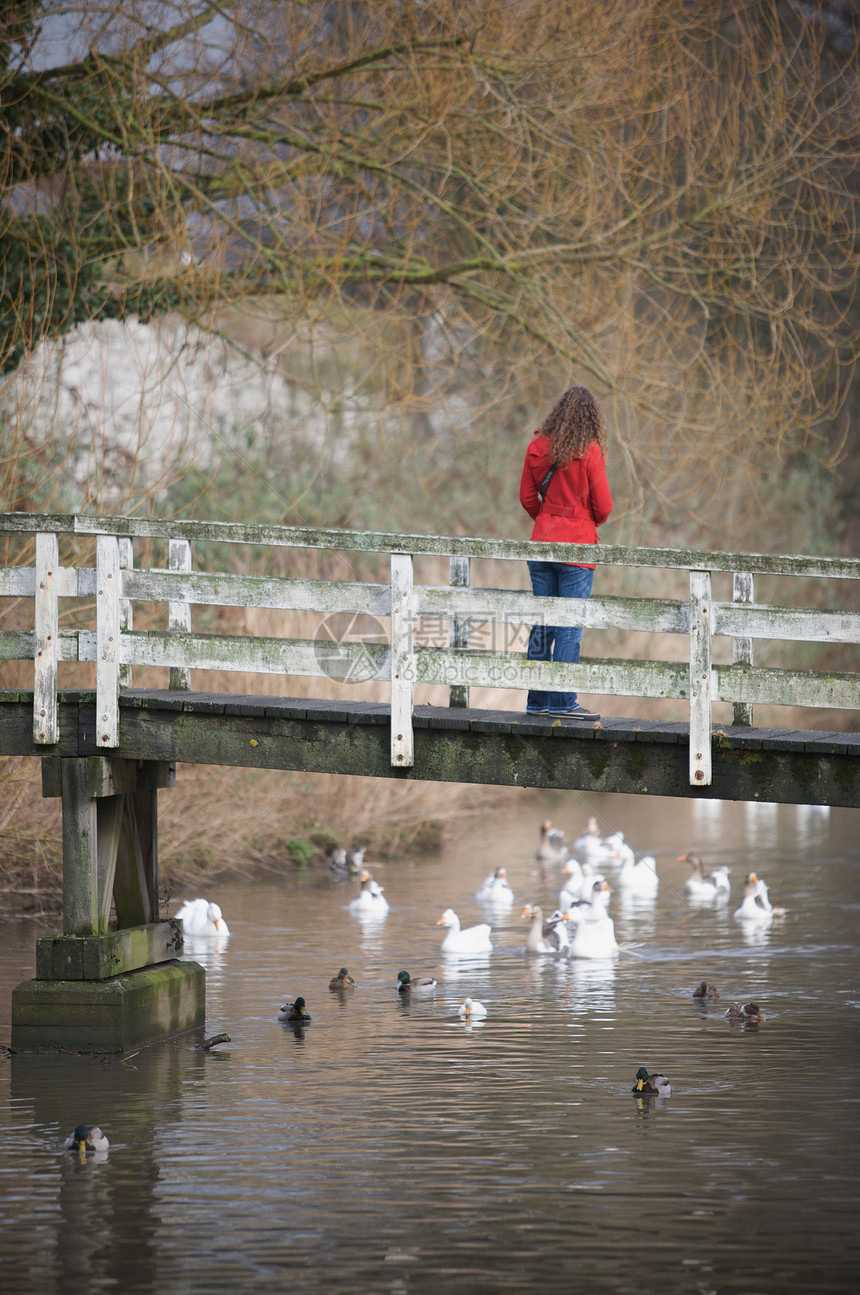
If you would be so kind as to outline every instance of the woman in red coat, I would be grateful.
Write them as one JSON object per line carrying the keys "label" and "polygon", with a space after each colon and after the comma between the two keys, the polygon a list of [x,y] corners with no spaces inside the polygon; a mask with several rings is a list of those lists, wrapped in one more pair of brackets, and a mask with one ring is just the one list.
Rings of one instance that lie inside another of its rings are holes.
{"label": "woman in red coat", "polygon": [[[534,521],[531,540],[547,542],[597,543],[597,527],[609,517],[613,504],[606,477],[606,426],[599,404],[587,388],[575,385],[563,394],[533,436],[527,448],[520,486],[520,502]],[[587,598],[590,594],[595,567],[585,563],[528,561],[534,595]],[[576,663],[579,659],[582,629],[538,625],[532,627],[528,647],[528,659]],[[567,715],[593,721],[600,717],[579,704],[575,692],[550,692],[530,690],[527,699],[527,713]]]}

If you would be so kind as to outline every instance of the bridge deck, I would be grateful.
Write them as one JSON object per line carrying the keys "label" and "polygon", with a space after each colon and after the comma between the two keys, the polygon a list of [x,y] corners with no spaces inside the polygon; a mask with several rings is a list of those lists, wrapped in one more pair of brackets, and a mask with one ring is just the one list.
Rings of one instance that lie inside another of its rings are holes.
{"label": "bridge deck", "polygon": [[[122,759],[181,762],[442,781],[860,807],[860,734],[714,726],[714,775],[711,787],[689,786],[689,724],[607,717],[594,725],[515,712],[418,706],[414,712],[415,765],[407,769],[390,766],[390,710],[387,704],[192,692],[131,690],[121,692],[121,745],[111,754]],[[50,749],[33,742],[33,692],[0,692],[0,755],[103,756],[96,739],[95,693],[90,690],[64,690],[59,693],[60,742]]]}

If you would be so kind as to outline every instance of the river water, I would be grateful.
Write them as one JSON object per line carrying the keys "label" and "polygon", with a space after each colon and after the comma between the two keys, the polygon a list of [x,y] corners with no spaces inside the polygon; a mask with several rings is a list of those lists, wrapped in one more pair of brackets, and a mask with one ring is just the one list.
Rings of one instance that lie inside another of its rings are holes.
{"label": "river water", "polygon": [[[286,870],[283,882],[212,884],[232,930],[228,942],[197,954],[207,969],[207,1033],[228,1030],[233,1042],[210,1052],[195,1050],[193,1035],[120,1058],[13,1056],[0,1061],[3,1156],[0,1162],[0,1271],[5,1291],[343,1292],[532,1291],[735,1293],[854,1292],[860,1285],[858,1026],[860,1022],[860,832],[857,812],[626,797],[512,792],[486,819],[455,835],[443,854],[372,866],[392,907],[383,920],[361,922],[346,908],[356,883],[315,870]],[[555,908],[560,868],[540,871],[533,857],[544,814],[576,837],[589,811],[598,813],[603,831],[621,828],[636,851],[655,854],[661,884],[655,900],[626,901],[616,885],[610,907],[622,952],[608,963],[524,955],[526,902]],[[473,897],[486,874],[504,863],[517,901],[492,917],[494,951],[480,961],[443,959],[437,918],[451,905],[466,925],[488,917]],[[36,924],[7,924],[0,949],[0,1042],[8,1044],[11,987],[34,972]],[[722,907],[688,903],[681,854],[695,848],[710,866],[730,865],[733,897]],[[788,910],[766,930],[748,930],[733,919],[745,873],[752,868],[769,883],[771,902]],[[112,1142],[107,1158],[82,1164],[60,1150],[63,1137],[80,1121],[100,1124]],[[439,978],[433,998],[404,1004],[394,990],[399,969]],[[640,1064],[670,1076],[671,1097],[642,1100],[629,1091]],[[767,1020],[757,1027],[731,1025],[722,1014],[732,999],[757,1001]],[[277,1022],[277,1009],[301,993],[314,1020],[302,1033]],[[486,1022],[466,1028],[456,1013],[467,994],[488,1006]],[[691,993],[703,977],[721,988],[720,1001],[704,1009]],[[328,981],[345,964],[358,984],[342,997],[328,990]]]}

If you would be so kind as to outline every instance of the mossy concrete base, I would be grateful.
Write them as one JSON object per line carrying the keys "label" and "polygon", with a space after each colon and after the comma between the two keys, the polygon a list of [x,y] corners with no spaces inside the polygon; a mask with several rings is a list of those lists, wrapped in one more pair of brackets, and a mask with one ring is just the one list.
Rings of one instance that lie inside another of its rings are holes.
{"label": "mossy concrete base", "polygon": [[12,994],[12,1051],[68,1051],[88,1053],[122,1053],[159,1040],[166,1039],[205,1024],[205,971],[198,963],[173,961],[100,981],[30,980],[17,985]]}

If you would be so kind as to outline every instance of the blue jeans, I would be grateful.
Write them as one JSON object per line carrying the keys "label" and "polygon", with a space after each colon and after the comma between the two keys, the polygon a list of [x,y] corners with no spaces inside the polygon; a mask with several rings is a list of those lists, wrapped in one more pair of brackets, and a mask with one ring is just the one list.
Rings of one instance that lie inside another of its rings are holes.
{"label": "blue jeans", "polygon": [[[528,561],[533,593],[538,596],[572,597],[585,598],[590,596],[594,573],[592,569],[559,562]],[[582,629],[535,625],[530,632],[527,655],[528,660],[537,660],[575,663],[579,661]],[[538,711],[549,709],[550,713],[569,709],[577,704],[576,692],[550,692],[529,690],[527,700],[527,710]]]}

